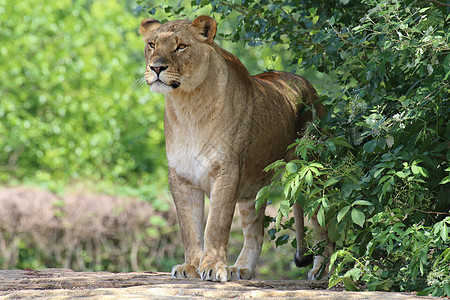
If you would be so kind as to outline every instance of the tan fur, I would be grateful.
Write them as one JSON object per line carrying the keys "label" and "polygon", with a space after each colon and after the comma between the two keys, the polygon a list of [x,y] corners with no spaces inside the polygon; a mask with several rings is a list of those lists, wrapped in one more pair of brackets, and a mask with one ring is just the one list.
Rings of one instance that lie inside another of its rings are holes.
{"label": "tan fur", "polygon": [[[287,146],[293,142],[306,123],[312,119],[311,108],[318,97],[313,87],[304,78],[290,73],[272,72],[251,76],[243,65],[235,56],[219,47],[214,41],[216,30],[216,20],[206,16],[200,16],[192,22],[187,20],[173,21],[162,24],[153,19],[142,20],[140,31],[146,44],[145,53],[147,66],[145,78],[152,91],[164,93],[166,98],[165,127],[166,146],[169,168],[169,183],[176,207],[185,251],[185,263],[174,267],[172,271],[172,277],[200,277],[204,280],[225,281],[232,279],[248,279],[254,277],[254,270],[261,251],[263,239],[263,223],[264,207],[256,214],[254,204],[254,199],[258,190],[269,182],[272,174],[263,173],[264,168],[275,160],[285,158]],[[239,206],[245,242],[242,250],[233,268],[227,265],[227,246],[232,218],[237,202]],[[205,230],[203,229],[204,199],[205,193],[212,200]],[[317,115],[323,115],[323,105],[314,104]]]}

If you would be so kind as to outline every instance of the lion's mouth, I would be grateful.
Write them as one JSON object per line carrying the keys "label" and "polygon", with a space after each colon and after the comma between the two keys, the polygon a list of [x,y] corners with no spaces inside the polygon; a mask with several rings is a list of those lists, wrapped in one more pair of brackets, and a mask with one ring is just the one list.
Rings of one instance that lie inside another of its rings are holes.
{"label": "lion's mouth", "polygon": [[177,81],[173,81],[170,85],[171,87],[175,89],[179,87],[181,83]]}
{"label": "lion's mouth", "polygon": [[172,87],[174,89],[178,88],[179,86],[180,88],[181,83],[178,81],[172,81],[171,83],[167,83],[161,80],[162,79],[158,79],[156,80],[152,83],[149,85],[158,84],[163,84],[163,85]]}
{"label": "lion's mouth", "polygon": [[166,82],[158,78],[159,79],[157,79],[153,81],[147,81],[148,85],[150,86],[150,90],[153,92],[165,94],[169,93],[180,87],[181,83],[179,81],[175,80],[174,80],[170,82]]}

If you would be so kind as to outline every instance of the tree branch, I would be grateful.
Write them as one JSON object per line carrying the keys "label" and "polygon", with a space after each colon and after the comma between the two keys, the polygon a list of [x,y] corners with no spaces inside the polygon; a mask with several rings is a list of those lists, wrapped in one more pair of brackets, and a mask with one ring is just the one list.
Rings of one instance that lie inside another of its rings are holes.
{"label": "tree branch", "polygon": [[448,7],[450,7],[450,4],[448,4],[435,0],[429,0],[429,2],[432,2],[436,4]]}
{"label": "tree branch", "polygon": [[401,200],[395,199],[393,199],[397,202],[403,205],[416,211],[417,211],[428,214],[446,215],[450,216],[450,213],[444,212],[426,211],[416,208],[411,206],[406,203],[402,202]]}

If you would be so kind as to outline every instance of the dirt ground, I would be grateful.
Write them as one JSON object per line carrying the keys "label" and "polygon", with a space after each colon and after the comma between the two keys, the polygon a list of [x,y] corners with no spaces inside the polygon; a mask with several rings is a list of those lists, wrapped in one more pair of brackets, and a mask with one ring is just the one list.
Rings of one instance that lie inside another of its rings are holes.
{"label": "dirt ground", "polygon": [[219,298],[223,299],[236,298],[267,298],[326,299],[429,299],[432,297],[419,297],[406,293],[366,292],[348,292],[341,289],[327,290],[327,281],[280,280],[276,281],[246,280],[222,283],[206,282],[199,280],[188,280],[172,279],[168,273],[151,272],[131,273],[85,272],[76,272],[66,269],[56,269],[30,270],[0,270],[0,299],[136,299],[190,299]]}

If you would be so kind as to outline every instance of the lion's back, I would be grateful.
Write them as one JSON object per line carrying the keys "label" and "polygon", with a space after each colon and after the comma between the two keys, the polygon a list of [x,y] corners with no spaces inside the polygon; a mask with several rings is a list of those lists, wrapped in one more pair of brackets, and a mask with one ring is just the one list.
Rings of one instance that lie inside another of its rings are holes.
{"label": "lion's back", "polygon": [[[314,106],[314,109],[318,118],[322,118],[324,116],[325,110],[323,105],[316,102],[319,98],[317,93],[311,83],[301,76],[292,73],[277,71],[271,71],[253,76],[259,88],[260,92],[266,90],[268,94],[266,101],[275,106],[284,105],[280,101],[287,100],[295,116],[296,122],[296,131],[299,132],[304,128],[305,124],[313,119],[312,107]],[[283,96],[277,98],[276,94]]]}

